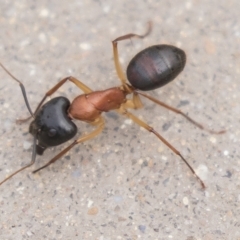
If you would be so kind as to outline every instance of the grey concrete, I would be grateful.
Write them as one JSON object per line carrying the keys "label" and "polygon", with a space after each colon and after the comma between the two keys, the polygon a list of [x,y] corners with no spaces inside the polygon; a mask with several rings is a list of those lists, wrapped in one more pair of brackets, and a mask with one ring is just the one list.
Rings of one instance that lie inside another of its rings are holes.
{"label": "grey concrete", "polygon": [[[144,99],[145,108],[134,113],[150,124],[175,146],[186,158],[203,179],[208,188],[204,191],[184,163],[154,136],[124,118],[114,113],[106,114],[106,127],[102,134],[94,139],[78,146],[52,166],[34,175],[30,172],[46,162],[66,145],[50,149],[42,157],[38,157],[35,165],[16,176],[1,186],[0,201],[0,239],[96,239],[100,240],[117,239],[176,239],[191,240],[240,239],[240,161],[239,157],[240,119],[240,29],[239,13],[240,5],[239,0],[187,1],[135,1],[76,1],[29,1],[25,0],[11,1],[1,0],[0,27],[1,31],[0,46],[0,61],[17,77],[25,84],[31,106],[34,109],[46,91],[65,76],[72,75],[78,78],[95,90],[119,85],[113,62],[111,40],[129,32],[143,33],[146,28],[146,22],[152,19],[154,27],[151,35],[143,40],[134,40],[121,43],[119,49],[124,69],[133,55],[145,47],[155,44],[166,43],[173,44],[182,48],[186,51],[188,58],[185,70],[176,80],[164,87],[149,94],[180,109],[208,127],[215,130],[228,129],[224,135],[214,135],[198,129],[182,118]],[[0,125],[0,179],[3,179],[12,172],[30,161],[31,156],[32,136],[28,132],[28,124],[16,125],[15,119],[28,117],[19,86],[0,68]],[[81,92],[69,82],[56,95],[68,96],[71,100]],[[87,124],[79,123],[79,135],[92,130]]]}

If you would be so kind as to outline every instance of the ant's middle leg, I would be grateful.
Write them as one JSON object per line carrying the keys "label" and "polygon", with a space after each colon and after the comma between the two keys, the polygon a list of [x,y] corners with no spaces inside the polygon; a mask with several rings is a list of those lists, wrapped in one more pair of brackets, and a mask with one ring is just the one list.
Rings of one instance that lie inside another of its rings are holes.
{"label": "ant's middle leg", "polygon": [[117,72],[117,74],[122,83],[122,85],[127,89],[125,90],[129,90],[129,88],[127,84],[126,83],[126,78],[121,66],[119,59],[119,57],[117,43],[120,41],[133,38],[133,37],[138,38],[143,38],[147,36],[151,31],[152,27],[152,23],[150,21],[148,24],[148,28],[145,34],[141,35],[136,34],[132,33],[127,34],[119,37],[112,41],[113,48],[113,52],[114,58],[115,68]]}
{"label": "ant's middle leg", "polygon": [[138,109],[142,108],[143,106],[141,99],[138,94],[138,93],[133,92],[133,96],[132,99],[126,99],[128,100],[124,103],[123,104],[123,105],[125,108]]}

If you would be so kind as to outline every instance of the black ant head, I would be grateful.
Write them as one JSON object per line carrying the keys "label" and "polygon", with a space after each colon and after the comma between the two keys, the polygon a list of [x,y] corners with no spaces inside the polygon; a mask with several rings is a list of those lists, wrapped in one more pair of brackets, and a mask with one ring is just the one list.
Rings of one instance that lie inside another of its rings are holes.
{"label": "black ant head", "polygon": [[57,97],[52,99],[42,106],[42,107],[37,113],[35,117],[34,121],[32,121],[29,128],[29,132],[34,136],[36,136],[37,140],[36,151],[38,155],[42,155],[46,148],[56,146],[61,144],[69,140],[75,136],[77,132],[77,128],[75,124],[71,120],[68,115],[67,111],[70,105],[70,103],[68,99],[64,97]]}

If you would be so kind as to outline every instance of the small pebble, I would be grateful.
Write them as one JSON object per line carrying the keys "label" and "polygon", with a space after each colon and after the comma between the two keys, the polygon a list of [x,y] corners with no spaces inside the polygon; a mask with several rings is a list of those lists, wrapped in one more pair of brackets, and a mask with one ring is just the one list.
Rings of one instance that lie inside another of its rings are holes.
{"label": "small pebble", "polygon": [[23,144],[23,148],[26,150],[30,149],[32,145],[32,142],[26,141],[24,141]]}
{"label": "small pebble", "polygon": [[143,225],[139,225],[138,228],[142,233],[144,233],[146,229],[146,226]]}
{"label": "small pebble", "polygon": [[81,43],[80,42],[79,47],[83,50],[90,50],[91,49],[91,45],[87,43],[83,43],[85,42]]}
{"label": "small pebble", "polygon": [[189,203],[189,201],[187,197],[184,197],[183,200],[183,204],[187,206]]}
{"label": "small pebble", "polygon": [[88,210],[88,215],[96,215],[98,212],[99,211],[97,207],[93,207]]}

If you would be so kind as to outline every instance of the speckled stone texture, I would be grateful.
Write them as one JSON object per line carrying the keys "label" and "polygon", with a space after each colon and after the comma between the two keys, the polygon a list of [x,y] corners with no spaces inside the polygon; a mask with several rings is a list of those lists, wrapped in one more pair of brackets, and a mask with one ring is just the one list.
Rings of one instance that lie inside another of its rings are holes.
{"label": "speckled stone texture", "polygon": [[[48,0],[36,1],[26,0],[14,1],[2,0],[0,13],[0,60],[11,72],[25,84],[31,108],[35,108],[45,93],[61,79],[70,75],[75,76],[96,91],[121,84],[114,68],[111,40],[128,32],[144,33],[147,21],[152,20],[153,28],[151,35],[142,40],[136,39],[119,43],[120,60],[124,69],[135,54],[146,47],[162,43],[175,45],[185,50],[187,54],[187,62],[184,70],[177,79],[160,89],[149,92],[151,96],[178,108],[211,129],[217,130],[226,129],[227,133],[220,135],[210,134],[197,128],[183,118],[143,98],[144,108],[133,112],[152,126],[180,151],[201,177],[207,186],[206,190],[202,190],[199,183],[180,158],[154,136],[127,119],[114,112],[104,114],[106,121],[106,127],[102,134],[94,139],[76,147],[50,167],[34,175],[30,172],[44,164],[68,144],[47,150],[42,157],[38,157],[34,166],[20,173],[0,187],[0,239],[8,240],[23,239],[47,239],[134,240],[138,239],[163,240],[171,239],[190,240],[240,240],[240,151],[240,20],[239,16],[240,2],[236,0],[169,1],[165,0],[130,1],[90,0],[56,1]],[[19,86],[0,68],[0,181],[20,167],[30,162],[33,138],[28,132],[29,123],[16,124],[15,119],[28,117],[28,113]],[[72,84],[67,82],[54,96],[61,95],[72,99],[82,92]],[[93,127],[84,123],[78,122],[79,131],[78,136],[91,131]]]}

